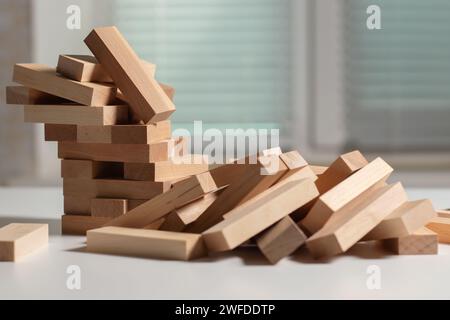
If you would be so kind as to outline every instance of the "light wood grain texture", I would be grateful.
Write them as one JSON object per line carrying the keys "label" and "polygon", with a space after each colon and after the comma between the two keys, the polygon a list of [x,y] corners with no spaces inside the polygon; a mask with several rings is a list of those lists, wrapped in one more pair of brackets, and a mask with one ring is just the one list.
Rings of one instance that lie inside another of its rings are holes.
{"label": "light wood grain texture", "polygon": [[387,239],[382,241],[384,247],[390,251],[396,254],[401,255],[433,255],[438,253],[438,238],[437,234],[430,230],[425,227],[423,227],[418,230],[416,230],[413,234],[398,238],[391,239]]}
{"label": "light wood grain texture", "polygon": [[[173,101],[175,93],[175,89],[171,86],[167,84],[164,84],[160,82],[157,82],[167,96],[171,101]],[[126,96],[118,89],[116,94],[117,98],[123,101],[128,103],[128,100]]]}
{"label": "light wood grain texture", "polygon": [[60,104],[69,103],[69,101],[65,99],[43,92],[26,87],[22,86],[7,86],[6,89],[6,104],[28,105],[51,104]]}
{"label": "light wood grain texture", "polygon": [[162,161],[154,163],[145,164],[139,163],[125,163],[124,168],[124,175],[126,179],[135,180],[164,181],[170,181],[186,177],[208,171],[208,160],[207,156],[199,155],[187,155],[180,158],[174,159],[166,161]]}
{"label": "light wood grain texture", "polygon": [[208,229],[223,220],[223,216],[231,210],[253,198],[269,188],[279,180],[288,170],[286,166],[279,156],[275,155],[260,156],[256,165],[247,165],[248,169],[240,178],[231,183],[209,207],[190,225],[186,229],[187,232],[200,233]]}
{"label": "light wood grain texture", "polygon": [[77,133],[75,141],[81,143],[106,143],[111,144],[112,142],[111,135],[112,137],[112,125],[98,125],[100,126],[92,125],[78,125],[77,128]]}
{"label": "light wood grain texture", "polygon": [[317,258],[329,257],[335,255],[345,252],[381,222],[385,218],[400,206],[407,201],[407,196],[401,184],[397,184],[385,186],[375,190],[357,199],[355,204],[351,204],[334,213],[322,228],[307,240],[307,245],[311,253]]}
{"label": "light wood grain texture", "polygon": [[206,255],[206,251],[202,240],[201,235],[154,230],[137,229],[118,227],[106,227],[95,230],[92,230],[87,233],[87,251],[92,252],[121,255],[176,260],[188,260],[198,258]]}
{"label": "light wood grain texture", "polygon": [[217,193],[210,193],[199,199],[188,204],[173,211],[166,216],[164,222],[160,227],[160,230],[179,232],[185,230],[188,225],[196,220],[217,198]]}
{"label": "light wood grain texture", "polygon": [[128,122],[128,106],[100,106],[96,107],[73,105],[24,105],[24,121],[34,123],[66,124],[71,125],[107,125],[124,123]]}
{"label": "light wood grain texture", "polygon": [[89,197],[77,196],[64,196],[64,213],[68,215],[81,215],[90,216],[91,214],[91,198]]}
{"label": "light wood grain texture", "polygon": [[157,142],[163,140],[167,140],[171,138],[171,122],[168,120],[164,121],[161,121],[154,124],[140,125],[120,125],[112,126],[111,133],[111,142],[117,144],[149,144]]}
{"label": "light wood grain texture", "polygon": [[45,141],[76,141],[77,137],[77,126],[75,125],[57,124],[44,124],[44,131]]}
{"label": "light wood grain texture", "polygon": [[86,44],[117,86],[125,96],[132,110],[139,118],[145,122],[156,122],[168,119],[175,110],[175,106],[165,93],[161,87],[146,71],[142,66],[140,60],[137,55],[116,27],[103,27],[99,28],[95,28],[84,40]]}
{"label": "light wood grain texture", "polygon": [[172,189],[144,203],[120,217],[114,219],[107,225],[115,226],[119,226],[139,228],[144,227],[159,219],[164,217],[172,211],[200,198],[209,193],[217,190],[217,187],[208,171],[179,182],[173,185]]}
{"label": "light wood grain texture", "polygon": [[95,217],[109,217],[113,218],[125,214],[128,210],[128,203],[127,199],[100,198],[95,198],[91,200],[91,215]]}
{"label": "light wood grain texture", "polygon": [[257,236],[256,242],[259,249],[269,261],[270,263],[275,264],[285,257],[289,256],[304,244],[307,238],[303,232],[291,218],[287,216]]}
{"label": "light wood grain texture", "polygon": [[329,167],[323,166],[314,165],[310,165],[310,166],[314,173],[318,176],[324,173]]}
{"label": "light wood grain texture", "polygon": [[77,215],[63,215],[61,220],[62,232],[63,235],[85,235],[88,230],[100,228],[112,218],[105,217],[97,217]]}
{"label": "light wood grain texture", "polygon": [[437,213],[438,216],[441,217],[446,218],[450,218],[450,211],[448,210],[438,210]]}
{"label": "light wood grain texture", "polygon": [[363,241],[405,237],[412,234],[417,230],[421,228],[429,221],[437,215],[430,200],[419,200],[417,201],[407,202],[398,208],[388,216],[362,239]]}
{"label": "light wood grain texture", "polygon": [[42,91],[75,102],[88,106],[103,106],[112,104],[115,101],[116,89],[110,85],[87,82],[79,82],[62,77],[57,74],[55,69],[45,65],[39,64],[17,64],[14,66],[13,81],[36,90]]}
{"label": "light wood grain texture", "polygon": [[115,162],[107,162],[87,160],[63,159],[61,162],[61,177],[66,178],[84,178],[88,179],[103,178],[123,178],[123,163]]}
{"label": "light wood grain texture", "polygon": [[150,163],[169,160],[173,151],[174,140],[166,140],[157,143],[140,145],[136,144],[116,144],[92,143],[58,142],[58,157],[60,158],[83,159],[101,161],[125,162]]}
{"label": "light wood grain texture", "polygon": [[72,196],[98,198],[114,198],[137,199],[150,199],[170,189],[170,182],[137,181],[114,179],[81,179],[65,178],[63,181],[63,194],[66,196]]}
{"label": "light wood grain texture", "polygon": [[217,224],[204,232],[203,235],[206,245],[210,251],[224,251],[231,250],[242,244],[280,220],[285,217],[317,196],[318,192],[312,179],[304,179],[306,180],[293,181],[289,182],[281,181],[252,199],[234,209],[228,218]]}
{"label": "light wood grain texture", "polygon": [[296,151],[295,150],[289,152],[283,153],[279,155],[280,160],[285,164],[288,170],[281,178],[281,179],[285,179],[294,174],[299,170],[307,166],[308,164],[304,158]]}
{"label": "light wood grain texture", "polygon": [[[113,80],[93,56],[85,55],[60,55],[59,57],[56,71],[62,75],[70,79],[82,82],[112,82]],[[153,78],[155,74],[156,67],[154,64],[141,60],[142,67],[143,67],[148,75]]]}
{"label": "light wood grain texture", "polygon": [[[383,184],[393,170],[389,165],[380,158],[377,158],[370,163],[335,186],[331,189],[320,196],[304,219],[301,222],[302,227],[312,234],[318,231],[325,223],[329,219],[333,213],[339,210],[354,199],[369,189],[379,184]],[[319,179],[325,175],[323,173]]]}
{"label": "light wood grain texture", "polygon": [[16,223],[12,223],[0,228],[0,261],[16,261],[34,252],[48,244],[48,224]]}
{"label": "light wood grain texture", "polygon": [[441,217],[436,217],[432,219],[427,223],[426,227],[437,234],[439,243],[450,243],[450,220],[449,218]]}

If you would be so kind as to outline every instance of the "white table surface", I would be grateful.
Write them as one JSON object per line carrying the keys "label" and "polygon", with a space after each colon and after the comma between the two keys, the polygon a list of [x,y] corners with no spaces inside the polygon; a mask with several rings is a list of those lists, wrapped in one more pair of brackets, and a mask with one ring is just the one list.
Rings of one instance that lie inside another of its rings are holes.
{"label": "white table surface", "polygon": [[[93,298],[136,299],[310,299],[419,298],[450,298],[450,246],[439,245],[439,256],[390,256],[376,248],[353,247],[349,254],[338,257],[327,263],[317,263],[301,251],[293,257],[285,259],[275,266],[268,265],[255,248],[242,249],[199,261],[189,262],[167,261],[83,253],[84,237],[72,236],[61,236],[59,217],[62,211],[62,191],[58,188],[0,188],[0,226],[13,222],[49,222],[51,235],[49,246],[18,262],[0,262],[0,299],[89,299]],[[437,209],[450,207],[450,190],[440,189],[409,189],[408,193],[411,199],[430,198]],[[69,290],[65,284],[69,275],[65,272],[70,264],[81,267],[81,290]],[[369,290],[366,284],[368,277],[367,268],[372,265],[378,266],[381,273],[381,290]]]}

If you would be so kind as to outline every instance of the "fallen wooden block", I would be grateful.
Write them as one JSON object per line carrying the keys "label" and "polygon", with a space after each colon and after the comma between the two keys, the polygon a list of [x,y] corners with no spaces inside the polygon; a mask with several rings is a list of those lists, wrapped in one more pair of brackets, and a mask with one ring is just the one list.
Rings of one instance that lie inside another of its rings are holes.
{"label": "fallen wooden block", "polygon": [[102,106],[94,107],[90,106],[68,105],[24,105],[24,121],[32,123],[68,124],[69,125],[108,125],[124,123],[128,122],[128,106]]}
{"label": "fallen wooden block", "polygon": [[98,217],[75,215],[63,215],[61,222],[62,230],[62,234],[67,235],[80,235],[85,236],[88,230],[100,228],[106,223],[111,220],[111,218],[105,217]]}
{"label": "fallen wooden block", "polygon": [[142,66],[139,58],[125,39],[115,27],[103,27],[96,28],[86,37],[84,41],[105,70],[109,74],[126,98],[133,112],[145,122],[156,122],[168,119],[175,110],[174,104],[168,97],[160,86],[145,70]]}
{"label": "fallen wooden block", "polygon": [[173,211],[166,216],[164,221],[161,225],[159,229],[161,230],[179,232],[185,230],[188,225],[196,220],[217,198],[217,193],[210,193],[201,198],[190,203]]}
{"label": "fallen wooden block", "polygon": [[16,261],[32,253],[48,244],[48,224],[12,223],[1,228],[0,229],[0,261]]}
{"label": "fallen wooden block", "polygon": [[438,210],[437,213],[438,217],[446,218],[450,218],[450,211],[448,210]]}
{"label": "fallen wooden block", "polygon": [[6,89],[6,104],[28,105],[51,104],[66,104],[70,101],[47,93],[22,86],[7,86]]}
{"label": "fallen wooden block", "polygon": [[171,184],[168,182],[138,181],[115,179],[81,179],[65,178],[63,181],[63,192],[64,196],[74,196],[88,198],[113,198],[136,199],[150,199],[169,190]]}
{"label": "fallen wooden block", "polygon": [[208,171],[179,182],[173,185],[172,189],[160,195],[153,198],[123,215],[114,219],[107,224],[111,226],[122,226],[127,227],[142,228],[167,215],[172,211],[200,198],[209,193],[217,190],[217,187]]}
{"label": "fallen wooden block", "polygon": [[388,250],[396,254],[401,255],[411,255],[434,254],[438,253],[438,235],[425,227],[423,227],[418,230],[416,230],[413,234],[398,238],[391,239],[387,239],[382,241],[384,247]]}
{"label": "fallen wooden block", "polygon": [[294,174],[301,169],[307,166],[308,164],[304,158],[296,151],[295,150],[289,152],[283,153],[279,155],[280,160],[285,164],[288,170],[281,178],[282,179],[287,179],[289,176]]}
{"label": "fallen wooden block", "polygon": [[227,218],[204,232],[203,237],[207,246],[210,251],[224,251],[231,250],[235,248],[269,227],[303,205],[310,201],[318,195],[318,191],[312,179],[304,179],[306,180],[293,181],[289,182],[281,181],[252,199],[232,210]]}
{"label": "fallen wooden block", "polygon": [[257,236],[256,242],[258,247],[271,264],[275,264],[283,258],[290,255],[304,244],[307,238],[303,232],[291,218],[287,216]]}
{"label": "fallen wooden block", "polygon": [[181,143],[172,139],[150,144],[116,144],[94,143],[78,143],[65,141],[61,142],[58,142],[58,157],[61,158],[82,159],[100,161],[127,162],[146,163],[150,163],[169,160],[169,159],[173,153],[174,144]]}
{"label": "fallen wooden block", "polygon": [[116,88],[108,84],[104,84],[85,82],[79,82],[62,77],[57,74],[55,69],[41,64],[17,64],[14,66],[13,81],[36,90],[38,90],[88,106],[104,106],[114,103],[116,92]]}
{"label": "fallen wooden block", "polygon": [[107,162],[87,160],[67,159],[61,159],[61,177],[66,178],[84,178],[88,179],[109,178],[123,178],[124,174],[124,164],[119,162]]}
{"label": "fallen wooden block", "polygon": [[[56,71],[62,75],[70,79],[82,82],[111,82],[113,81],[109,75],[98,62],[95,57],[87,55],[60,55],[59,57]],[[141,59],[141,65],[149,76],[153,78],[155,74],[156,66],[153,64]]]}
{"label": "fallen wooden block", "polygon": [[114,218],[121,215],[125,214],[128,210],[128,203],[127,199],[122,199],[100,198],[95,198],[91,200],[91,215],[95,217],[107,217]]}
{"label": "fallen wooden block", "polygon": [[426,227],[437,234],[439,243],[450,243],[450,220],[449,218],[439,217],[434,217],[426,226]]}
{"label": "fallen wooden block", "polygon": [[[304,219],[301,222],[301,226],[312,234],[318,231],[332,215],[335,212],[339,210],[366,191],[372,188],[376,188],[380,185],[384,185],[385,181],[389,176],[393,170],[389,165],[380,158],[378,158],[373,161],[343,181],[339,183],[330,190],[320,196]],[[319,178],[324,177],[325,172]]]}
{"label": "fallen wooden block", "polygon": [[401,184],[397,184],[385,186],[359,197],[353,204],[349,205],[334,213],[322,228],[307,240],[307,245],[310,252],[317,258],[321,258],[328,257],[342,253],[346,251],[361,239],[385,218],[400,206],[407,201],[407,196]]}
{"label": "fallen wooden block", "polygon": [[90,216],[91,214],[91,198],[89,197],[77,196],[64,196],[64,213],[68,215],[79,215]]}
{"label": "fallen wooden block", "polygon": [[417,200],[419,201],[407,202],[402,205],[385,218],[372,230],[363,238],[363,241],[387,239],[392,238],[401,238],[412,234],[424,226],[429,221],[437,215],[430,200]]}
{"label": "fallen wooden block", "polygon": [[45,141],[76,141],[77,137],[77,125],[55,124],[44,124],[44,131]]}
{"label": "fallen wooden block", "polygon": [[87,250],[90,252],[154,258],[176,260],[189,260],[202,257],[206,255],[206,251],[201,236],[202,235],[154,230],[137,229],[118,227],[105,227],[87,232]]}

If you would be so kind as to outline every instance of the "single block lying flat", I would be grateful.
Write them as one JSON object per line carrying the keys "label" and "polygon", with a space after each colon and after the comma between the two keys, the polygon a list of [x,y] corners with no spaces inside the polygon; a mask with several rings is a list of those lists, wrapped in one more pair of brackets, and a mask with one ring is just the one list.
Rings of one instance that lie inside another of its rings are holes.
{"label": "single block lying flat", "polygon": [[116,89],[110,85],[104,84],[85,82],[82,83],[62,77],[57,74],[55,69],[41,64],[16,64],[14,67],[13,81],[34,89],[41,91],[88,106],[103,106],[112,104],[115,101]]}
{"label": "single block lying flat", "polygon": [[398,238],[389,239],[383,240],[383,246],[390,251],[396,254],[401,255],[413,255],[434,254],[438,254],[438,238],[437,234],[430,230],[425,227],[423,227],[418,230],[416,230],[413,234]]}
{"label": "single block lying flat", "polygon": [[134,114],[135,114],[145,122],[156,122],[168,119],[175,110],[175,106],[165,93],[159,84],[149,75],[143,67],[140,60],[134,51],[116,27],[103,27],[99,28],[95,28],[84,40],[86,44],[100,63],[106,72],[110,75],[114,82],[124,95],[129,103]]}
{"label": "single block lying flat", "polygon": [[317,258],[328,257],[342,253],[346,251],[357,242],[362,239],[365,235],[375,227],[385,218],[400,206],[407,201],[407,196],[401,184],[397,184],[385,186],[366,194],[355,200],[356,203],[351,204],[334,213],[324,226],[320,230],[307,240],[307,245],[311,253]]}
{"label": "single block lying flat", "polygon": [[37,90],[22,86],[7,86],[6,89],[6,103],[9,104],[25,105],[54,104],[66,104],[70,102],[65,99]]}
{"label": "single block lying flat", "polygon": [[45,141],[76,141],[77,137],[77,125],[57,124],[50,124],[46,123],[48,124],[44,124],[44,129]]}
{"label": "single block lying flat", "polygon": [[121,215],[125,214],[128,210],[128,203],[127,199],[123,199],[101,198],[95,198],[91,200],[91,215],[95,217],[109,217],[114,218]]}
{"label": "single block lying flat", "polygon": [[48,224],[12,223],[1,228],[0,229],[0,261],[16,261],[33,252],[47,245],[48,241]]}
{"label": "single block lying flat", "polygon": [[450,243],[450,220],[449,218],[441,217],[436,217],[430,220],[426,226],[429,229],[437,234],[439,243]]}
{"label": "single block lying flat", "polygon": [[210,251],[225,251],[233,249],[245,242],[313,199],[319,194],[312,179],[304,179],[306,180],[293,181],[289,182],[281,181],[270,188],[231,211],[229,217],[204,232],[203,235],[206,245]]}
{"label": "single block lying flat", "polygon": [[77,215],[90,216],[91,214],[91,198],[89,197],[77,196],[64,196],[64,213],[68,215]]}
{"label": "single block lying flat", "polygon": [[66,178],[83,178],[87,179],[110,178],[123,178],[123,171],[124,173],[123,163],[115,162],[107,162],[87,160],[63,159],[61,162],[61,177]]}
{"label": "single block lying flat", "polygon": [[69,235],[85,235],[88,230],[100,228],[106,223],[112,219],[108,217],[97,217],[77,215],[66,215],[68,214],[62,216],[61,224],[62,228],[62,234]]}
{"label": "single block lying flat", "polygon": [[198,258],[206,255],[206,251],[201,236],[196,234],[180,233],[156,230],[137,229],[118,227],[105,227],[87,232],[87,250],[91,252],[153,258],[176,260],[188,260]]}

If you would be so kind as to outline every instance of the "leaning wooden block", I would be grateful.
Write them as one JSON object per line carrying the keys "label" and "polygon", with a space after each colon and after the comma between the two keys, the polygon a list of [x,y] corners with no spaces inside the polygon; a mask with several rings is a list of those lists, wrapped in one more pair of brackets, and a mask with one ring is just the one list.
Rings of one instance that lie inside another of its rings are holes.
{"label": "leaning wooden block", "polygon": [[66,196],[71,196],[97,198],[113,198],[136,199],[150,199],[169,190],[171,186],[169,182],[138,181],[115,179],[79,179],[65,178],[63,181],[63,194]]}
{"label": "leaning wooden block", "polygon": [[107,162],[87,160],[65,159],[61,159],[61,177],[66,178],[84,178],[88,179],[107,178],[122,178],[124,174],[123,163],[115,162]]}
{"label": "leaning wooden block", "polygon": [[218,190],[209,172],[205,172],[174,184],[171,190],[153,198],[132,210],[131,210],[124,215],[116,218],[108,223],[107,225],[140,228],[144,227],[165,216],[172,211],[200,198],[209,193]]}
{"label": "leaning wooden block", "polygon": [[[173,101],[175,93],[175,89],[172,86],[158,82],[157,82],[158,84],[170,100]],[[116,97],[121,100],[128,103],[128,100],[126,96],[118,89],[117,92]]]}
{"label": "leaning wooden block", "polygon": [[171,139],[151,144],[116,144],[92,143],[58,142],[58,157],[61,158],[82,159],[100,161],[127,162],[146,163],[150,163],[169,160],[172,154],[175,141]]}
{"label": "leaning wooden block", "polygon": [[[302,227],[312,234],[319,230],[332,215],[335,212],[339,210],[363,193],[371,188],[384,184],[384,182],[393,170],[389,165],[380,158],[379,157],[319,197],[315,204],[306,216],[301,222]],[[325,175],[322,174],[319,179]]]}
{"label": "leaning wooden block", "polygon": [[388,250],[396,254],[401,255],[415,255],[434,254],[438,254],[438,238],[437,234],[430,230],[425,227],[423,227],[418,230],[416,230],[413,234],[398,238],[388,239],[382,241],[383,246]]}
{"label": "leaning wooden block", "polygon": [[156,122],[168,119],[175,110],[175,106],[165,93],[161,87],[146,71],[142,66],[139,58],[125,39],[120,33],[116,27],[103,27],[96,28],[83,40],[103,67],[108,73],[114,81],[117,86],[125,96],[132,110],[139,118],[145,122]]}
{"label": "leaning wooden block", "polygon": [[430,200],[417,200],[419,201],[407,202],[405,203],[394,211],[363,238],[363,241],[405,237],[412,234],[417,230],[424,226],[428,222],[437,215]]}
{"label": "leaning wooden block", "polygon": [[95,198],[91,200],[91,215],[95,217],[108,217],[113,218],[125,214],[128,210],[128,203],[127,199],[123,199],[101,198]]}
{"label": "leaning wooden block", "polygon": [[105,227],[87,232],[87,250],[91,252],[122,255],[175,260],[189,260],[202,257],[206,255],[206,251],[201,236],[196,234],[180,233],[156,230],[137,229],[118,227]]}
{"label": "leaning wooden block", "polygon": [[55,124],[44,124],[44,129],[45,141],[76,141],[77,139],[77,125]]}
{"label": "leaning wooden block", "polygon": [[437,234],[439,243],[450,243],[450,219],[448,218],[438,217],[434,217],[426,226],[426,227]]}
{"label": "leaning wooden block", "polygon": [[0,261],[16,261],[26,256],[47,245],[48,241],[48,224],[12,223],[1,228],[0,229]]}
{"label": "leaning wooden block", "polygon": [[267,259],[273,264],[275,264],[283,258],[290,255],[305,243],[307,237],[303,232],[291,218],[287,216],[257,236],[256,242],[258,247]]}
{"label": "leaning wooden block", "polygon": [[22,86],[7,86],[6,89],[6,104],[28,105],[51,104],[66,104],[70,102],[65,99],[37,90]]}
{"label": "leaning wooden block", "polygon": [[69,235],[85,235],[88,230],[100,228],[106,223],[111,220],[111,218],[105,217],[98,217],[75,215],[63,215],[61,222],[62,230],[62,234]]}
{"label": "leaning wooden block", "polygon": [[317,196],[318,192],[312,179],[306,179],[304,180],[289,182],[282,181],[276,184],[247,202],[231,211],[230,217],[217,224],[204,232],[203,235],[206,245],[210,251],[225,251],[233,249],[245,242],[302,206]]}
{"label": "leaning wooden block", "polygon": [[71,125],[108,125],[124,123],[128,122],[128,106],[100,106],[96,107],[90,106],[68,105],[24,105],[24,121],[34,123],[66,124]]}
{"label": "leaning wooden block", "polygon": [[[66,77],[77,81],[86,82],[112,82],[112,78],[108,74],[93,56],[85,55],[60,55],[59,57],[56,71]],[[149,76],[154,77],[156,67],[154,64],[141,60],[142,67],[143,67]]]}
{"label": "leaning wooden block", "polygon": [[91,198],[89,197],[77,196],[64,196],[64,213],[68,215],[79,215],[90,216],[91,214]]}
{"label": "leaning wooden block", "polygon": [[317,258],[328,257],[345,252],[381,222],[385,218],[400,206],[407,201],[407,196],[401,184],[399,183],[392,185],[384,186],[357,199],[354,204],[351,204],[334,213],[324,226],[311,237],[307,241],[307,245],[311,253]]}
{"label": "leaning wooden block", "polygon": [[94,83],[86,82],[82,83],[59,76],[54,68],[39,64],[16,64],[14,67],[13,81],[34,89],[41,91],[88,106],[103,106],[111,104],[115,100],[116,90],[113,86],[105,84]]}

